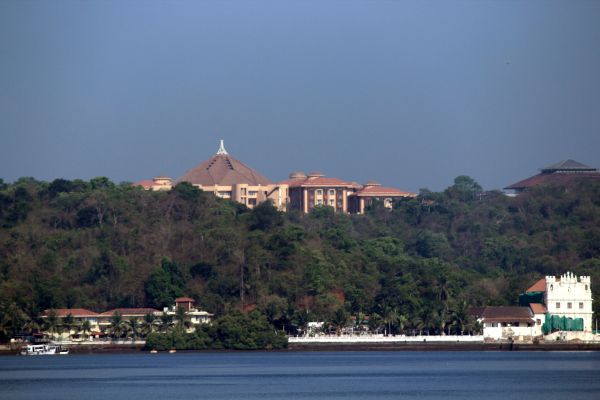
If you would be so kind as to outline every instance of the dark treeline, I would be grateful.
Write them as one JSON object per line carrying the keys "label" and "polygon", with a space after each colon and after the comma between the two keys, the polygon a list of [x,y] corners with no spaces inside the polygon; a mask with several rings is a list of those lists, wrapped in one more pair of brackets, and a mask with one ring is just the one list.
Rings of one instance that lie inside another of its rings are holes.
{"label": "dark treeline", "polygon": [[96,177],[90,181],[58,179],[49,183],[25,177],[11,184],[0,182],[0,336],[14,334],[42,311],[49,308],[80,307],[101,311],[117,307],[163,307],[182,294],[196,298],[202,308],[221,316],[237,310],[261,312],[277,329],[294,333],[309,321],[329,321],[334,328],[342,327],[351,318],[368,321],[372,328],[386,327],[396,332],[411,329],[433,332],[468,331],[467,307],[482,305],[515,305],[519,293],[539,278],[568,271],[592,276],[592,288],[600,288],[600,185],[584,181],[573,187],[542,187],[512,199],[497,192],[482,192],[478,184],[468,177],[459,177],[451,187],[439,193],[422,190],[418,198],[397,202],[391,211],[376,204],[363,216],[338,215],[325,206],[306,216],[295,212],[281,213],[267,202],[251,210],[238,203],[220,199],[183,183],[168,192],[152,192]]}

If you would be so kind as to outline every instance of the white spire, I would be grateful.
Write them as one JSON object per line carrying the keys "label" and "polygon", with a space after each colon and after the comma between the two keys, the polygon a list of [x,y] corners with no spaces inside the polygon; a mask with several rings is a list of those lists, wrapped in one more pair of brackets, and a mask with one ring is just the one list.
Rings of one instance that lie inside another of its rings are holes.
{"label": "white spire", "polygon": [[218,150],[216,154],[219,155],[227,155],[228,153],[225,149],[224,145],[224,141],[222,138],[220,141],[220,145]]}

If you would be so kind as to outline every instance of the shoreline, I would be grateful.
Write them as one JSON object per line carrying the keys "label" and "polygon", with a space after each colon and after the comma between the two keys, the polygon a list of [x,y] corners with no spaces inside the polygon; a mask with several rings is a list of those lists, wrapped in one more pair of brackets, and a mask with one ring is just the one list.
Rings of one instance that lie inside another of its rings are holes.
{"label": "shoreline", "polygon": [[[346,352],[393,351],[421,352],[438,351],[467,352],[480,351],[490,352],[515,351],[600,351],[600,343],[545,343],[541,344],[523,343],[470,343],[442,342],[432,343],[427,343],[303,343],[290,343],[286,349],[268,350],[243,350],[221,349],[186,350],[177,350],[177,353],[220,353],[243,352],[258,352],[262,351],[273,352]],[[120,344],[97,346],[90,345],[82,346],[69,346],[70,354],[106,354],[149,353],[149,351],[144,349],[144,345]],[[18,349],[0,349],[0,356],[18,355]],[[169,354],[165,351],[161,351],[157,354]]]}

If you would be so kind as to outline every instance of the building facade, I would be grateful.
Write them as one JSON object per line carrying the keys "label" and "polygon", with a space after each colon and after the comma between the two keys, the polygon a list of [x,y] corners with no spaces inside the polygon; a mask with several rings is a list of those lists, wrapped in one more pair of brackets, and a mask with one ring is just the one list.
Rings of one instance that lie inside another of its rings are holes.
{"label": "building facade", "polygon": [[568,318],[583,318],[584,331],[591,332],[593,328],[592,323],[592,318],[593,314],[592,303],[593,303],[590,276],[576,276],[569,272],[560,276],[545,276],[545,301],[547,309],[550,314]]}
{"label": "building facade", "polygon": [[293,209],[308,213],[316,207],[323,206],[331,206],[336,212],[361,214],[378,200],[385,208],[391,208],[394,201],[399,199],[416,197],[416,194],[389,187],[384,187],[376,182],[369,182],[363,185],[336,178],[325,177],[322,173],[312,172],[307,175],[301,172],[291,173],[288,180],[274,183],[260,173],[231,156],[226,150],[222,139],[219,148],[213,156],[187,172],[175,181],[165,176],[158,176],[151,180],[144,180],[133,184],[148,190],[170,190],[176,183],[187,182],[206,192],[212,193],[218,197],[235,201],[252,208],[265,201],[270,201],[280,211]]}
{"label": "building facade", "polygon": [[289,179],[280,183],[283,187],[287,187],[287,203],[290,210],[294,209],[307,213],[311,212],[315,207],[326,206],[333,208],[337,212],[361,214],[376,201],[380,201],[385,208],[392,208],[393,200],[416,197],[416,194],[382,186],[376,182],[369,182],[363,185],[335,178],[325,177],[322,173],[314,172],[307,174],[300,172],[290,174]]}

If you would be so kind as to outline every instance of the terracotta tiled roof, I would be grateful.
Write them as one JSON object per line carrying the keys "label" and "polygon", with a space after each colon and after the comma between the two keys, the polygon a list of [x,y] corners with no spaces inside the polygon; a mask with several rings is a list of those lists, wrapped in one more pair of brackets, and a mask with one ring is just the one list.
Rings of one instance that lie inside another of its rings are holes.
{"label": "terracotta tiled roof", "polygon": [[42,315],[45,316],[49,316],[53,310],[58,317],[65,317],[70,314],[74,317],[83,317],[96,316],[100,314],[83,308],[74,308],[72,309],[53,309],[55,310],[49,309],[44,311]]}
{"label": "terracotta tiled roof", "polygon": [[195,302],[195,300],[189,297],[179,297],[181,298],[176,298],[175,300],[176,304],[178,302]]}
{"label": "terracotta tiled roof", "polygon": [[216,154],[196,167],[186,172],[177,182],[188,182],[195,185],[210,186],[220,185],[227,186],[237,184],[247,184],[255,186],[261,185],[265,186],[273,183],[257,171],[247,166],[228,154]]}
{"label": "terracotta tiled roof", "polygon": [[532,318],[533,316],[532,310],[528,307],[516,307],[512,306],[506,307],[495,307],[489,306],[484,309],[481,317],[484,321],[493,322],[512,322],[533,322]]}
{"label": "terracotta tiled roof", "polygon": [[152,180],[141,180],[141,181],[133,183],[132,186],[141,186],[145,189],[149,189],[150,188],[154,185],[154,181]]}
{"label": "terracotta tiled roof", "polygon": [[149,314],[159,313],[161,311],[151,308],[117,308],[98,314],[104,316],[111,316],[118,313],[124,316],[143,316]]}
{"label": "terracotta tiled roof", "polygon": [[361,197],[373,197],[377,196],[398,197],[416,197],[416,194],[408,192],[402,191],[398,189],[390,187],[385,187],[377,185],[372,186],[367,186],[359,190],[355,193],[353,195]]}
{"label": "terracotta tiled roof", "polygon": [[545,292],[546,290],[546,281],[544,277],[536,282],[526,290],[526,293],[533,292]]}
{"label": "terracotta tiled roof", "polygon": [[534,186],[551,184],[564,185],[579,181],[585,179],[600,179],[600,173],[541,173],[539,174],[518,182],[504,188],[505,189],[526,189]]}
{"label": "terracotta tiled roof", "polygon": [[551,172],[558,171],[596,171],[596,169],[592,167],[576,161],[571,159],[568,159],[545,167],[540,170],[545,172],[547,171]]}
{"label": "terracotta tiled roof", "polygon": [[314,177],[316,178],[294,179],[290,179],[283,181],[279,182],[279,184],[286,184],[292,187],[355,187],[352,183],[337,178],[321,177]]}
{"label": "terracotta tiled roof", "polygon": [[529,305],[531,309],[534,314],[544,314],[547,312],[547,308],[542,304],[538,303],[530,303]]}

